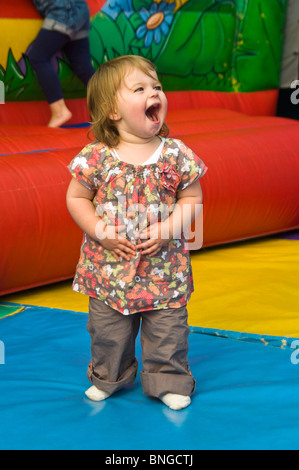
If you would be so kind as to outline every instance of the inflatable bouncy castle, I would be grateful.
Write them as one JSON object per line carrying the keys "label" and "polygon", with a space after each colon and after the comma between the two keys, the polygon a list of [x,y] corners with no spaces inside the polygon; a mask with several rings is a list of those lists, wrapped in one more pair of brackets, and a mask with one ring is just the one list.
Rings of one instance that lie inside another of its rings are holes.
{"label": "inflatable bouncy castle", "polygon": [[[298,180],[299,174],[299,122],[276,116],[281,60],[283,48],[287,0],[118,0],[112,1],[88,0],[92,27],[89,35],[91,59],[95,68],[111,58],[125,54],[143,55],[155,63],[169,103],[167,122],[171,135],[180,138],[204,160],[209,170],[202,183],[204,202],[204,247],[213,246],[299,228]],[[67,166],[71,160],[88,142],[88,116],[85,99],[86,89],[73,74],[63,51],[52,59],[62,84],[64,95],[73,114],[72,121],[62,128],[52,130],[46,126],[49,119],[48,106],[26,55],[43,22],[29,0],[17,0],[1,6],[1,23],[0,78],[1,82],[0,127],[1,273],[0,295],[71,278],[77,262],[82,234],[67,212],[65,198],[70,176]]]}

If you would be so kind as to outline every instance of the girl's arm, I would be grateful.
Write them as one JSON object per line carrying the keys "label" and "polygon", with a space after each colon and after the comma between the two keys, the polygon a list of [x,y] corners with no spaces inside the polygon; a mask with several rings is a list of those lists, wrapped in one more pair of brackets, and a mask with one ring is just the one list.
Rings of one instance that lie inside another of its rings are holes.
{"label": "girl's arm", "polygon": [[66,199],[67,203],[67,207],[71,215],[79,227],[93,239],[101,243],[106,249],[110,250],[117,259],[121,256],[128,260],[130,259],[128,255],[130,254],[135,256],[135,246],[128,240],[121,236],[120,232],[124,230],[125,226],[109,227],[102,221],[100,217],[96,215],[95,208],[92,202],[96,192],[91,191],[86,188],[73,177],[68,188]]}
{"label": "girl's arm", "polygon": [[89,190],[76,180],[72,177],[67,193],[66,197],[67,207],[71,215],[79,227],[85,232],[93,239],[97,239],[96,233],[96,229],[97,225],[100,220],[98,216],[96,216],[94,206],[92,202],[95,192]]}
{"label": "girl's arm", "polygon": [[177,202],[175,208],[173,212],[170,216],[168,220],[170,235],[170,239],[176,238],[180,238],[182,232],[186,230],[191,224],[195,218],[201,208],[202,200],[202,193],[201,186],[199,180],[189,186],[183,191],[177,191]]}

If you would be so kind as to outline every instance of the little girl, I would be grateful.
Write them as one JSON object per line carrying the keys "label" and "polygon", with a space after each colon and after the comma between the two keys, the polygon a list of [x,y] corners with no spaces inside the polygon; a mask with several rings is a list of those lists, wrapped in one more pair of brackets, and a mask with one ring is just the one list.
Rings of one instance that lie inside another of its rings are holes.
{"label": "little girl", "polygon": [[135,356],[135,341],[141,323],[142,364],[141,381],[144,394],[159,398],[172,409],[182,409],[190,404],[195,382],[188,365],[188,328],[186,306],[193,291],[192,269],[183,230],[191,224],[202,201],[199,179],[207,170],[202,161],[179,140],[167,138],[168,129],[164,122],[167,110],[167,100],[153,64],[140,56],[122,56],[101,65],[88,84],[87,99],[95,142],[86,146],[70,163],[69,168],[73,176],[67,192],[67,205],[71,215],[84,232],[80,257],[73,284],[73,289],[89,296],[89,317],[87,328],[91,336],[92,359],[87,374],[92,385],[85,393],[91,400],[100,401],[135,380],[138,365]]}

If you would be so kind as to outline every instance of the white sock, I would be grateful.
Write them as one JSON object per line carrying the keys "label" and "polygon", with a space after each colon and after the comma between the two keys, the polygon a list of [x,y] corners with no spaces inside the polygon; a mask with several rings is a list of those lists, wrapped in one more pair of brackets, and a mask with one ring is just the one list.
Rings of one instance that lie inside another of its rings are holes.
{"label": "white sock", "polygon": [[191,401],[190,397],[189,396],[179,395],[180,394],[167,393],[161,397],[162,402],[168,406],[170,408],[174,410],[179,410],[185,408],[190,405]]}
{"label": "white sock", "polygon": [[95,401],[101,401],[106,399],[109,395],[108,393],[100,390],[95,386],[94,385],[89,388],[89,389],[85,391],[85,394],[90,400]]}

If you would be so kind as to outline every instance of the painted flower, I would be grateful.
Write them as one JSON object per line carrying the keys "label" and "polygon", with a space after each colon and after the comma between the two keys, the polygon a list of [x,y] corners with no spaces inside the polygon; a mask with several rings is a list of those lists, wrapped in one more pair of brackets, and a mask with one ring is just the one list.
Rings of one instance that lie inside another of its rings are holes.
{"label": "painted flower", "polygon": [[144,7],[140,9],[139,14],[144,23],[137,28],[136,35],[138,39],[144,38],[144,46],[149,47],[153,41],[157,44],[161,43],[162,35],[166,36],[168,34],[170,26],[172,22],[173,18],[172,12],[175,6],[175,3],[169,4],[164,1],[163,0],[160,4],[153,2],[149,10]]}
{"label": "painted flower", "polygon": [[133,10],[132,4],[132,0],[110,0],[105,2],[105,0],[101,3],[104,3],[104,7],[100,10],[105,13],[115,20],[119,14],[119,13],[123,11],[126,16],[129,16],[130,14]]}

